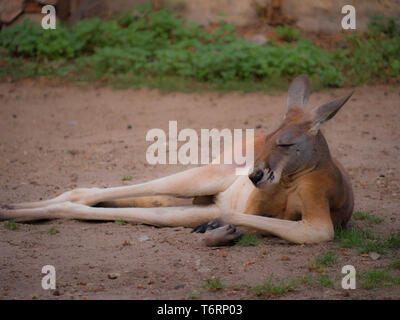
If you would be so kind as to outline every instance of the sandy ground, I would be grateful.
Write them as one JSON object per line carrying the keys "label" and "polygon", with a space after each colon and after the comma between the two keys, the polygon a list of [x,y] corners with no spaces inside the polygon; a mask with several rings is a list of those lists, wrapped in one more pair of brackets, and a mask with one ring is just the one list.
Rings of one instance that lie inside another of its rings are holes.
{"label": "sandy ground", "polygon": [[[337,253],[337,263],[324,271],[334,282],[334,288],[303,285],[284,295],[270,298],[295,299],[400,299],[400,286],[370,290],[358,289],[349,291],[341,289],[341,267],[350,263],[359,271],[387,265],[400,257],[394,250],[375,261],[352,249],[340,250],[335,243],[299,246],[271,237],[261,238],[259,246],[245,247],[208,248],[204,246],[199,235],[186,228],[159,228],[143,225],[121,225],[114,223],[56,220],[29,224],[19,224],[18,230],[8,230],[0,225],[0,299],[185,299],[196,297],[204,299],[249,299],[258,298],[249,287],[261,284],[272,275],[278,279],[319,275],[308,268],[316,255],[331,251]],[[168,129],[168,120],[178,120],[178,128],[254,128],[258,131],[271,129],[278,124],[284,113],[286,95],[270,96],[260,93],[245,94],[235,93],[224,94],[212,93],[199,94],[161,93],[155,90],[129,90],[117,91],[104,87],[91,86],[81,88],[74,85],[51,85],[37,81],[25,81],[16,83],[0,82],[0,203],[9,203],[45,199],[76,187],[104,187],[143,182],[182,170],[184,165],[153,166],[146,163],[145,152],[150,143],[145,140],[146,132],[153,128]],[[352,180],[356,202],[355,210],[361,210],[385,219],[381,224],[368,225],[365,221],[351,221],[354,226],[371,229],[384,236],[400,229],[399,114],[400,87],[358,87],[352,99],[324,129],[331,151],[347,168]],[[43,265],[54,265],[57,273],[57,290],[45,291],[41,287]],[[335,89],[312,94],[309,105],[314,106],[347,93],[349,89]],[[214,291],[202,287],[206,280],[218,277],[227,288]],[[109,279],[109,273],[119,273],[117,279]],[[132,181],[121,181],[125,175],[133,176]]]}

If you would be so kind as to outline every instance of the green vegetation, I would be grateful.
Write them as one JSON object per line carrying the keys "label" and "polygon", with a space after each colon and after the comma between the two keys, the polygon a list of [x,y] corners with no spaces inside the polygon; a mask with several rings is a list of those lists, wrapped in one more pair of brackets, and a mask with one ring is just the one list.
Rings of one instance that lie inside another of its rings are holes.
{"label": "green vegetation", "polygon": [[395,285],[400,285],[400,278],[392,276],[387,270],[381,269],[374,269],[359,273],[358,276],[360,280],[360,284],[361,288],[369,290],[374,289],[385,287],[389,287]]}
{"label": "green vegetation", "polygon": [[384,253],[390,249],[400,249],[400,232],[391,235],[387,238],[380,237],[376,235],[370,230],[365,230],[347,229],[337,228],[335,231],[335,237],[334,239],[340,247],[345,248],[354,248],[358,249],[359,253],[367,253],[371,252]]}
{"label": "green vegetation", "polygon": [[115,219],[114,223],[115,222],[117,224],[122,225],[126,225],[127,223],[124,219],[121,218]]}
{"label": "green vegetation", "polygon": [[336,262],[336,257],[334,253],[332,252],[328,252],[317,256],[314,258],[314,262],[311,264],[311,268],[315,269],[320,270],[323,268],[334,265]]}
{"label": "green vegetation", "polygon": [[200,292],[194,291],[188,295],[188,299],[195,300],[197,300],[201,298],[200,294],[198,293]]}
{"label": "green vegetation", "polygon": [[334,287],[334,283],[333,282],[329,277],[328,275],[322,274],[317,278],[317,280],[318,284],[323,287],[328,287],[332,288]]}
{"label": "green vegetation", "polygon": [[48,232],[50,235],[54,235],[60,232],[56,229],[57,228],[51,227]]}
{"label": "green vegetation", "polygon": [[400,270],[400,260],[397,260],[395,261],[389,265],[389,268],[394,269]]}
{"label": "green vegetation", "polygon": [[123,181],[130,181],[134,178],[132,176],[128,175],[127,175],[123,177],[122,180]]}
{"label": "green vegetation", "polygon": [[277,26],[274,31],[274,32],[279,38],[279,39],[290,42],[298,40],[301,32],[299,29],[294,29],[289,27],[283,26]]}
{"label": "green vegetation", "polygon": [[10,230],[17,230],[19,228],[18,224],[13,221],[9,220],[11,221],[5,221],[3,224],[3,228]]}
{"label": "green vegetation", "polygon": [[259,240],[257,236],[256,235],[246,234],[245,234],[236,241],[236,245],[243,246],[256,246],[259,244]]}
{"label": "green vegetation", "polygon": [[395,234],[390,235],[387,241],[387,246],[391,249],[400,249],[400,232],[398,232]]}
{"label": "green vegetation", "polygon": [[297,285],[297,281],[296,281],[292,279],[287,281],[283,280],[279,281],[274,280],[272,275],[271,275],[268,280],[267,280],[261,285],[253,287],[252,289],[255,293],[257,296],[274,295],[283,295],[289,292],[289,291],[293,291],[295,286]]}
{"label": "green vegetation", "polygon": [[216,291],[214,290],[219,290],[225,288],[225,287],[220,280],[221,279],[215,278],[217,279],[211,279],[207,280],[205,284],[202,287],[206,289]]}
{"label": "green vegetation", "polygon": [[231,289],[235,291],[239,291],[243,289],[244,287],[243,285],[239,284],[234,284],[236,285],[233,285],[232,284]]}
{"label": "green vegetation", "polygon": [[234,32],[235,26],[223,22],[211,33],[204,31],[196,24],[177,17],[171,9],[152,11],[148,3],[106,21],[98,19],[83,20],[73,25],[58,24],[55,30],[46,30],[29,21],[0,30],[0,77],[7,76],[13,79],[24,77],[61,77],[76,81],[100,81],[112,84],[119,88],[131,86],[138,87],[145,86],[170,90],[196,90],[200,89],[235,90],[266,90],[277,87],[283,90],[294,76],[304,73],[310,76],[314,87],[339,87],[343,85],[354,85],[389,78],[398,80],[400,73],[400,43],[399,20],[380,17],[371,21],[369,32],[365,35],[353,34],[337,49],[331,52],[325,51],[315,45],[308,39],[300,38],[299,30],[283,27],[276,28],[277,36],[291,43],[279,44],[271,41],[265,46],[254,44],[236,36]]}
{"label": "green vegetation", "polygon": [[374,224],[372,223],[378,224],[384,221],[384,219],[382,218],[372,216],[370,213],[357,211],[353,213],[353,218],[356,220],[364,220],[368,222],[370,224]]}
{"label": "green vegetation", "polygon": [[353,229],[346,230],[339,228],[335,232],[335,236],[334,240],[338,243],[340,247],[345,248],[354,248],[358,249],[359,253],[366,253],[373,252],[384,253],[386,250],[385,242],[380,239],[371,231],[367,230],[365,231]]}

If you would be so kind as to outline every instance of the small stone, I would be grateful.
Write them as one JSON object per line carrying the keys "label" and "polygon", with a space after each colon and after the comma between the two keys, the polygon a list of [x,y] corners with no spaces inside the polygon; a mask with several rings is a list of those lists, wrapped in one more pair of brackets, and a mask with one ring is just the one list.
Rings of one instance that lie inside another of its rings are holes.
{"label": "small stone", "polygon": [[132,125],[128,125],[127,128],[128,129],[132,129]]}
{"label": "small stone", "polygon": [[370,254],[369,252],[369,257],[373,260],[378,260],[380,258],[380,254],[379,254],[375,252],[371,252]]}
{"label": "small stone", "polygon": [[60,296],[61,294],[59,290],[54,290],[53,293],[54,296]]}
{"label": "small stone", "polygon": [[181,284],[174,287],[175,291],[176,290],[184,288],[186,286],[183,284]]}
{"label": "small stone", "polygon": [[120,275],[119,273],[110,273],[109,275],[108,273],[108,278],[111,279],[116,279],[121,276]]}
{"label": "small stone", "polygon": [[149,240],[149,237],[146,235],[141,236],[139,237],[139,241],[143,241],[141,242]]}

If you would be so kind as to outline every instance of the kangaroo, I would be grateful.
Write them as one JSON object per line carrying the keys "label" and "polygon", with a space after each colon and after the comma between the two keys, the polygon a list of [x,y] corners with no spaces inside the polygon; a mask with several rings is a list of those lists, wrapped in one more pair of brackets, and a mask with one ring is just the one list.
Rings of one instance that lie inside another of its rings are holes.
{"label": "kangaroo", "polygon": [[[95,220],[113,220],[121,218],[129,222],[161,226],[175,226],[194,227],[193,232],[205,233],[204,239],[208,246],[229,244],[242,235],[235,227],[244,227],[253,229],[262,233],[271,234],[293,243],[317,243],[332,240],[335,226],[345,226],[351,217],[354,204],[353,192],[350,180],[341,164],[331,157],[327,142],[319,129],[322,124],[332,118],[349,99],[353,93],[333,100],[309,111],[304,110],[309,97],[309,78],[305,75],[301,75],[294,80],[289,88],[286,114],[281,124],[273,132],[256,135],[252,141],[242,141],[243,148],[254,148],[255,161],[250,175],[236,175],[237,164],[212,164],[187,170],[162,178],[139,184],[107,188],[80,188],[68,191],[50,200],[2,206],[0,210],[0,220],[28,221],[57,218]],[[179,205],[180,198],[193,198],[191,205]]]}

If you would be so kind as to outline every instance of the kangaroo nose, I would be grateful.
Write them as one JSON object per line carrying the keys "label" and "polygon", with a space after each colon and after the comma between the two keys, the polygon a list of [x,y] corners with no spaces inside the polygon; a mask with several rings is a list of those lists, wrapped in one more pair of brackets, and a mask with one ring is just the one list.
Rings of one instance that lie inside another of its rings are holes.
{"label": "kangaroo nose", "polygon": [[262,179],[264,175],[263,171],[259,170],[255,172],[253,172],[253,173],[249,175],[249,179],[252,181],[255,186],[256,186],[258,182]]}

